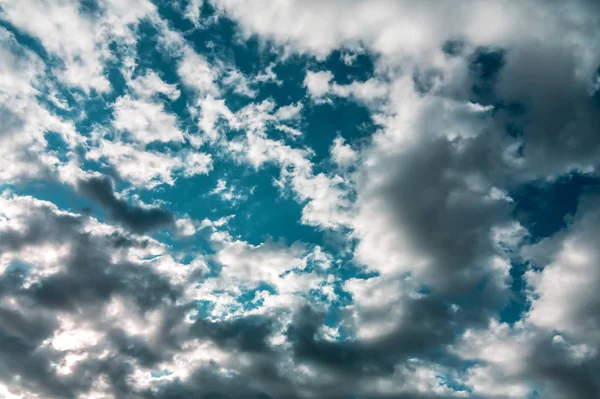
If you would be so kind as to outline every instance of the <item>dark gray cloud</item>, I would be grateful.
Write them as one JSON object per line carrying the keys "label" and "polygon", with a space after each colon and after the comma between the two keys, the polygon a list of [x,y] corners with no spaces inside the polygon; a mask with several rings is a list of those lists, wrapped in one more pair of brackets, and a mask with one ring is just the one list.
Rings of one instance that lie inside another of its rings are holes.
{"label": "dark gray cloud", "polygon": [[[545,173],[564,170],[570,168],[597,165],[600,153],[600,106],[592,94],[592,85],[596,77],[596,71],[577,70],[582,67],[574,53],[562,49],[560,44],[542,43],[533,43],[506,51],[505,58],[506,62],[499,73],[496,89],[500,98],[521,103],[524,108],[524,116],[514,121],[523,132],[523,154],[529,166]],[[578,73],[589,73],[589,76],[580,77]]]}
{"label": "dark gray cloud", "polygon": [[217,344],[227,349],[238,349],[249,352],[269,352],[269,346],[267,342],[268,337],[273,333],[273,321],[267,318],[258,316],[249,316],[239,319],[235,319],[230,321],[212,322],[201,318],[195,321],[190,328],[191,335],[201,338],[207,338],[213,341]]}
{"label": "dark gray cloud", "polygon": [[[507,201],[489,199],[489,189],[506,180],[500,167],[504,162],[491,150],[500,141],[491,134],[484,134],[475,138],[464,138],[451,141],[444,137],[433,140],[426,140],[408,153],[403,153],[399,156],[387,157],[383,156],[378,163],[382,169],[375,172],[378,176],[383,176],[382,183],[363,200],[360,195],[358,200],[367,203],[375,196],[380,202],[382,213],[387,215],[392,225],[401,230],[404,238],[415,252],[424,254],[430,261],[430,266],[422,272],[426,282],[432,283],[441,288],[458,292],[464,292],[488,277],[491,270],[485,266],[490,256],[496,253],[491,229],[505,225],[511,221],[512,205]],[[365,175],[365,185],[369,185],[372,177]]]}
{"label": "dark gray cloud", "polygon": [[571,398],[578,399],[591,398],[600,396],[600,378],[596,372],[600,366],[600,358],[597,354],[582,361],[574,361],[572,355],[568,349],[556,344],[549,335],[538,339],[534,344],[532,350],[526,361],[528,368],[527,376],[533,379],[539,379],[546,389],[545,397],[552,398]]}
{"label": "dark gray cloud", "polygon": [[163,209],[157,208],[144,208],[129,204],[126,200],[118,198],[114,193],[112,181],[107,177],[92,177],[85,180],[80,180],[77,185],[78,190],[84,195],[95,201],[103,208],[108,211],[114,220],[134,232],[140,234],[146,233],[156,228],[163,226],[168,226],[174,224],[174,216],[169,212]]}
{"label": "dark gray cloud", "polygon": [[24,247],[40,244],[46,242],[57,242],[63,239],[64,235],[69,235],[73,230],[81,227],[82,221],[80,217],[67,214],[55,215],[49,207],[36,207],[31,210],[23,222],[24,228],[18,229],[9,227],[0,231],[0,253],[10,251],[18,251]]}
{"label": "dark gray cloud", "polygon": [[[46,276],[38,275],[33,282],[28,281],[36,272],[37,265],[10,268],[0,276],[0,301],[4,303],[9,298],[14,298],[19,306],[13,309],[0,307],[0,318],[3,326],[0,330],[0,378],[8,381],[16,375],[20,375],[20,386],[47,397],[74,398],[89,390],[98,376],[104,376],[113,382],[115,392],[130,391],[126,378],[135,368],[126,359],[133,359],[141,364],[152,365],[168,355],[168,346],[161,346],[163,342],[158,340],[153,349],[135,337],[128,337],[117,330],[107,331],[108,340],[101,349],[113,348],[118,355],[105,360],[88,360],[80,363],[70,375],[58,374],[55,366],[64,361],[65,353],[44,344],[60,327],[59,314],[81,315],[89,322],[103,324],[103,312],[112,297],[127,297],[138,307],[131,312],[143,314],[168,305],[181,295],[181,290],[149,267],[128,262],[115,262],[111,260],[111,252],[129,248],[144,248],[148,242],[120,234],[94,235],[83,231],[85,217],[71,214],[57,214],[48,206],[31,207],[24,230],[7,229],[2,232],[3,251],[16,251],[29,248],[35,249],[42,245],[69,245],[69,253],[59,271]],[[180,316],[176,323],[168,323],[168,328],[162,329],[166,333],[180,322],[183,316],[174,305],[171,314]]]}

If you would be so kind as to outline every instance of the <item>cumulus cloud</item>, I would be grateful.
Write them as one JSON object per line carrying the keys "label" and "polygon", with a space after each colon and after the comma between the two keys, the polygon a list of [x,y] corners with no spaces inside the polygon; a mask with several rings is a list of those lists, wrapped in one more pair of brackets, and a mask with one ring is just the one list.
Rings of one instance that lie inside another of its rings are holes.
{"label": "cumulus cloud", "polygon": [[87,92],[93,89],[103,92],[110,90],[110,83],[104,75],[104,64],[111,56],[109,46],[110,41],[128,43],[135,39],[130,26],[138,23],[140,19],[154,13],[154,5],[144,0],[132,2],[126,5],[111,0],[99,2],[96,17],[81,12],[78,2],[66,0],[57,2],[47,1],[37,4],[33,2],[9,1],[3,2],[2,16],[25,32],[41,41],[47,51],[59,57],[64,64],[64,68],[58,68],[59,75],[69,84],[81,88]]}
{"label": "cumulus cloud", "polygon": [[318,103],[328,101],[327,96],[349,97],[366,102],[372,102],[378,99],[383,99],[387,93],[387,88],[385,84],[374,79],[370,79],[363,82],[354,81],[348,85],[343,85],[332,82],[333,76],[330,71],[322,71],[316,72],[308,71],[304,80],[304,84],[312,99]]}
{"label": "cumulus cloud", "polygon": [[163,107],[155,103],[135,100],[128,96],[119,98],[115,104],[115,117],[114,126],[118,129],[130,132],[134,135],[135,139],[143,143],[147,143],[155,141],[183,141],[183,136],[181,132],[178,128],[175,116],[164,112]]}
{"label": "cumulus cloud", "polygon": [[2,43],[0,71],[1,80],[0,87],[0,112],[3,122],[0,138],[2,145],[1,154],[5,161],[0,168],[0,175],[3,182],[13,182],[42,175],[52,175],[56,168],[65,163],[48,150],[48,141],[46,135],[49,131],[56,133],[71,148],[81,142],[72,121],[67,121],[51,112],[35,98],[42,89],[53,90],[43,79],[44,63],[37,54],[21,45],[12,33],[1,27],[0,32],[0,42]]}
{"label": "cumulus cloud", "polygon": [[343,167],[345,167],[351,164],[357,160],[357,154],[350,145],[346,144],[342,137],[337,137],[334,141],[330,151],[331,151],[331,156],[334,162]]}
{"label": "cumulus cloud", "polygon": [[[598,273],[598,252],[594,244],[598,216],[597,195],[590,195],[582,199],[577,213],[567,232],[557,239],[549,238],[536,244],[532,247],[523,249],[526,253],[531,254],[531,260],[543,270],[527,272],[527,279],[533,295],[532,307],[528,314],[528,321],[550,331],[559,331],[585,343],[592,348],[598,341],[599,314],[596,310],[598,298],[594,289],[600,277]],[[537,255],[541,250],[548,253],[550,261]]]}
{"label": "cumulus cloud", "polygon": [[210,94],[214,95],[218,93],[218,89],[215,85],[216,74],[204,58],[192,50],[186,47],[184,49],[183,56],[179,64],[178,73],[181,77],[183,83],[203,94]]}

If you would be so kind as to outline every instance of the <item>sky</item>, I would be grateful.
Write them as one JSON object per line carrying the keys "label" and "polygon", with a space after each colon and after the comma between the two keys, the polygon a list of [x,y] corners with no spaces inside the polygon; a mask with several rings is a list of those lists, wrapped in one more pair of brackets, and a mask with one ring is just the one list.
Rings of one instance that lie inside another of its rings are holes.
{"label": "sky", "polygon": [[0,398],[237,399],[587,399],[600,397],[600,43],[600,3],[594,0],[387,1],[383,0],[0,0]]}

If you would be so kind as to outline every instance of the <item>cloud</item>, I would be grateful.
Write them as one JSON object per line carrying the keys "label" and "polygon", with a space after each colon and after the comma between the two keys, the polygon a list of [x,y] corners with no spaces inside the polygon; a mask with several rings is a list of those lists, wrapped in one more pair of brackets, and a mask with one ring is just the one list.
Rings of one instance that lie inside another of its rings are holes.
{"label": "cloud", "polygon": [[196,90],[201,94],[206,94],[217,95],[219,91],[214,82],[217,76],[215,72],[203,57],[187,47],[183,51],[183,56],[178,67],[178,71],[183,83]]}
{"label": "cloud", "polygon": [[304,84],[308,91],[311,96],[312,97],[317,99],[327,94],[330,90],[330,82],[333,78],[332,73],[328,71],[324,71],[314,72],[308,71],[304,80]]}
{"label": "cloud", "polygon": [[[600,327],[600,314],[595,310],[600,299],[594,287],[600,278],[597,268],[598,252],[594,243],[597,221],[600,214],[597,204],[597,195],[590,194],[581,200],[578,210],[567,231],[557,237],[551,237],[523,250],[536,266],[544,268],[538,271],[529,270],[526,275],[532,299],[531,308],[527,316],[527,320],[539,327],[552,331],[558,331],[591,347],[597,345],[599,337],[596,333]],[[545,250],[549,260],[535,256],[541,250]]]}
{"label": "cloud", "polygon": [[[554,173],[558,171],[574,169],[584,169],[596,166],[600,146],[595,133],[600,126],[598,115],[599,104],[591,93],[591,83],[596,71],[597,65],[589,65],[576,54],[565,48],[568,44],[560,42],[554,45],[532,42],[508,52],[505,57],[505,63],[498,75],[498,81],[495,86],[499,97],[507,101],[517,102],[524,105],[525,113],[522,118],[514,118],[517,128],[526,130],[527,134],[522,136],[523,154],[528,166],[539,173]],[[552,63],[553,68],[547,69],[541,66]]]}
{"label": "cloud", "polygon": [[[286,0],[282,2],[211,0],[156,6],[149,1],[6,1],[0,9],[0,159],[0,294],[0,397],[101,398],[246,397],[306,399],[386,398],[581,399],[599,396],[600,332],[596,238],[599,212],[597,202],[599,65],[598,6],[589,1],[424,3],[385,0],[336,2]],[[552,185],[573,173],[586,174],[586,183],[571,190],[541,190],[538,198],[523,199],[522,188],[534,181]],[[538,213],[564,222],[546,237],[537,236]],[[561,205],[547,212],[530,211],[525,202],[541,207],[548,203]],[[101,210],[99,221],[89,209],[78,211],[88,200]],[[129,194],[141,190],[148,205]]]}
{"label": "cloud", "polygon": [[0,152],[5,161],[0,168],[0,177],[2,181],[11,183],[46,175],[52,176],[63,163],[55,154],[48,150],[47,132],[55,132],[70,149],[81,142],[73,123],[58,116],[48,110],[36,97],[42,91],[53,91],[52,86],[43,79],[44,63],[35,53],[20,44],[12,33],[1,27],[0,32],[0,42],[2,43],[0,71],[2,82],[0,89],[0,112],[4,121],[0,135],[1,148]]}
{"label": "cloud", "polygon": [[356,152],[352,148],[350,145],[346,144],[342,137],[336,137],[330,150],[333,161],[337,164],[342,167],[346,167],[350,165],[355,162],[358,156]]}
{"label": "cloud", "polygon": [[[598,10],[589,2],[578,2],[567,7],[558,3],[542,8],[534,4],[491,2],[484,4],[469,2],[460,6],[444,4],[431,5],[393,2],[387,0],[375,1],[354,1],[349,4],[292,1],[276,4],[265,1],[256,9],[249,1],[239,2],[224,0],[215,0],[214,4],[223,9],[230,17],[239,22],[244,33],[258,35],[302,52],[309,52],[323,56],[335,49],[363,45],[373,51],[401,59],[405,56],[416,57],[431,57],[424,60],[435,62],[434,56],[435,48],[450,38],[465,38],[480,46],[515,43],[524,36],[541,38],[546,32],[558,38],[563,30],[570,30],[578,35],[587,35],[585,27],[594,22],[593,12]],[[544,25],[544,18],[551,18],[557,23],[551,27]],[[524,30],[525,15],[531,29]],[[569,25],[569,21],[577,21],[577,26]],[[484,26],[493,27],[484,32]]]}
{"label": "cloud", "polygon": [[103,208],[109,212],[111,217],[117,222],[134,232],[140,234],[148,232],[158,227],[172,225],[175,221],[174,216],[167,211],[159,208],[145,208],[128,204],[126,201],[116,196],[113,190],[113,185],[111,180],[106,177],[91,177],[86,180],[79,181],[76,188],[84,195],[95,201]]}
{"label": "cloud", "polygon": [[115,119],[114,123],[115,128],[132,133],[136,140],[142,143],[149,143],[155,141],[161,141],[165,142],[174,141],[183,141],[183,135],[177,126],[176,117],[165,112],[162,106],[156,103],[136,100],[128,96],[125,96],[118,99],[115,105]]}
{"label": "cloud", "polygon": [[[249,2],[236,2],[216,0],[215,4],[240,24],[240,30],[247,35],[255,34],[262,38],[299,52],[324,57],[336,49],[350,48],[361,46],[380,56],[376,68],[385,75],[417,71],[447,74],[453,70],[457,57],[448,57],[442,52],[446,43],[463,43],[466,48],[500,49],[506,51],[497,81],[491,85],[497,102],[524,105],[525,115],[521,118],[513,118],[510,108],[500,111],[499,119],[507,119],[530,132],[522,137],[525,160],[534,173],[541,168],[543,173],[594,167],[597,156],[598,144],[592,133],[597,130],[597,102],[592,95],[598,64],[598,33],[592,27],[597,22],[598,8],[593,2],[579,1],[570,3],[558,2],[551,4],[541,3],[468,2],[459,6],[445,4],[421,5],[383,0],[374,2],[354,1],[349,4],[292,1],[280,4],[265,2],[257,7]],[[335,85],[330,71],[314,72],[308,71],[304,82],[313,98],[323,101],[328,94],[348,95],[353,92],[369,99],[385,93],[385,85],[361,83],[362,88]],[[457,86],[470,87],[464,81],[456,80]],[[542,67],[551,64],[552,68]]]}
{"label": "cloud", "polygon": [[326,101],[329,96],[347,97],[351,97],[364,102],[371,102],[385,98],[387,92],[387,88],[385,84],[374,79],[370,79],[363,82],[355,81],[346,85],[341,85],[334,82],[332,84],[333,74],[329,71],[322,71],[316,72],[308,71],[304,80],[304,84],[308,91],[312,99],[318,103]]}
{"label": "cloud", "polygon": [[[22,235],[17,245],[9,243],[9,251],[3,248],[2,256],[9,256],[15,261],[27,262],[30,247],[45,251],[47,263],[33,263],[29,269],[20,267],[5,269],[0,278],[1,293],[0,298],[1,317],[11,323],[0,332],[6,345],[0,349],[0,374],[12,393],[30,396],[35,393],[49,397],[75,397],[97,389],[98,377],[105,376],[116,385],[105,387],[104,394],[120,394],[133,390],[121,379],[131,372],[131,367],[126,367],[126,358],[136,359],[143,363],[153,363],[166,354],[164,348],[158,351],[158,357],[148,357],[138,343],[138,350],[132,344],[122,345],[124,334],[114,334],[119,329],[129,331],[125,334],[130,336],[141,315],[154,312],[181,296],[181,288],[170,283],[170,279],[132,256],[140,249],[148,255],[154,251],[152,245],[133,237],[120,238],[116,231],[106,226],[98,225],[82,216],[58,210],[53,204],[28,197],[4,196],[2,236]],[[27,230],[20,232],[23,226],[45,226],[45,230]],[[51,259],[51,248],[60,253],[58,259]],[[109,357],[95,356],[104,351]]]}
{"label": "cloud", "polygon": [[145,75],[139,76],[129,82],[129,86],[136,96],[147,99],[153,98],[158,94],[163,94],[171,100],[176,100],[180,95],[180,91],[178,90],[176,85],[165,83],[155,71],[147,71]]}
{"label": "cloud", "polygon": [[[483,157],[477,154],[490,153],[489,148],[502,139],[495,135],[491,122],[484,112],[473,110],[469,103],[462,104],[433,96],[421,97],[415,90],[411,81],[404,78],[396,81],[391,106],[394,111],[393,116],[381,118],[384,128],[374,135],[374,143],[363,156],[364,161],[358,170],[357,191],[357,216],[353,221],[356,234],[360,239],[355,251],[357,259],[381,273],[395,275],[410,272],[427,284],[458,288],[465,284],[473,284],[489,272],[494,285],[502,291],[509,265],[500,266],[505,260],[493,241],[493,231],[510,223],[511,203],[504,198],[490,195],[490,190],[503,182],[501,172],[506,167],[501,155]],[[435,113],[440,106],[445,112]]]}
{"label": "cloud", "polygon": [[591,288],[596,282],[596,274],[591,268],[595,251],[592,247],[590,239],[594,236],[597,207],[594,202],[596,195],[591,194],[584,198],[576,215],[565,231],[522,249],[524,257],[537,267],[526,272],[527,293],[531,306],[525,313],[523,319],[512,326],[492,320],[487,328],[467,330],[454,348],[461,357],[483,363],[470,369],[464,377],[467,384],[472,386],[475,393],[493,397],[522,398],[534,390],[548,398],[584,398],[598,394],[600,387],[599,381],[590,371],[597,367],[599,360],[597,349],[597,317],[593,310],[598,297]]}
{"label": "cloud", "polygon": [[152,188],[162,184],[175,185],[175,175],[181,173],[186,176],[191,176],[209,173],[212,168],[212,157],[208,154],[183,150],[178,153],[172,154],[139,149],[136,145],[111,140],[104,136],[102,131],[97,131],[92,138],[93,147],[84,155],[88,160],[106,162],[114,167],[121,178],[130,182],[136,186]]}
{"label": "cloud", "polygon": [[235,187],[227,187],[227,183],[225,179],[219,179],[217,182],[217,186],[209,193],[212,195],[217,195],[224,201],[230,202],[233,204],[246,200],[248,197],[241,193],[236,193]]}
{"label": "cloud", "polygon": [[155,12],[154,6],[144,0],[130,2],[126,5],[111,0],[99,2],[95,16],[81,11],[77,2],[66,0],[62,0],[58,2],[44,1],[40,3],[27,1],[8,1],[3,3],[2,16],[16,26],[39,40],[47,51],[61,59],[63,66],[56,68],[60,76],[67,84],[82,88],[87,94],[93,89],[104,93],[111,89],[110,83],[104,75],[104,63],[112,56],[108,45],[112,40],[123,43],[130,43],[134,35],[131,29],[140,19]]}

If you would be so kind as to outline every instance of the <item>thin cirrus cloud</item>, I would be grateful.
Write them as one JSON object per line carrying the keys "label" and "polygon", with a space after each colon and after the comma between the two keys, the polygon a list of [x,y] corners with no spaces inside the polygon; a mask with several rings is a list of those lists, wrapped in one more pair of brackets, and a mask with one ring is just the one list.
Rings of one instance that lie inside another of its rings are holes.
{"label": "thin cirrus cloud", "polygon": [[149,1],[0,1],[0,351],[0,396],[10,398],[379,398],[586,399],[600,396],[600,333],[597,236],[600,138],[600,7],[592,1],[464,2],[362,1]]}

